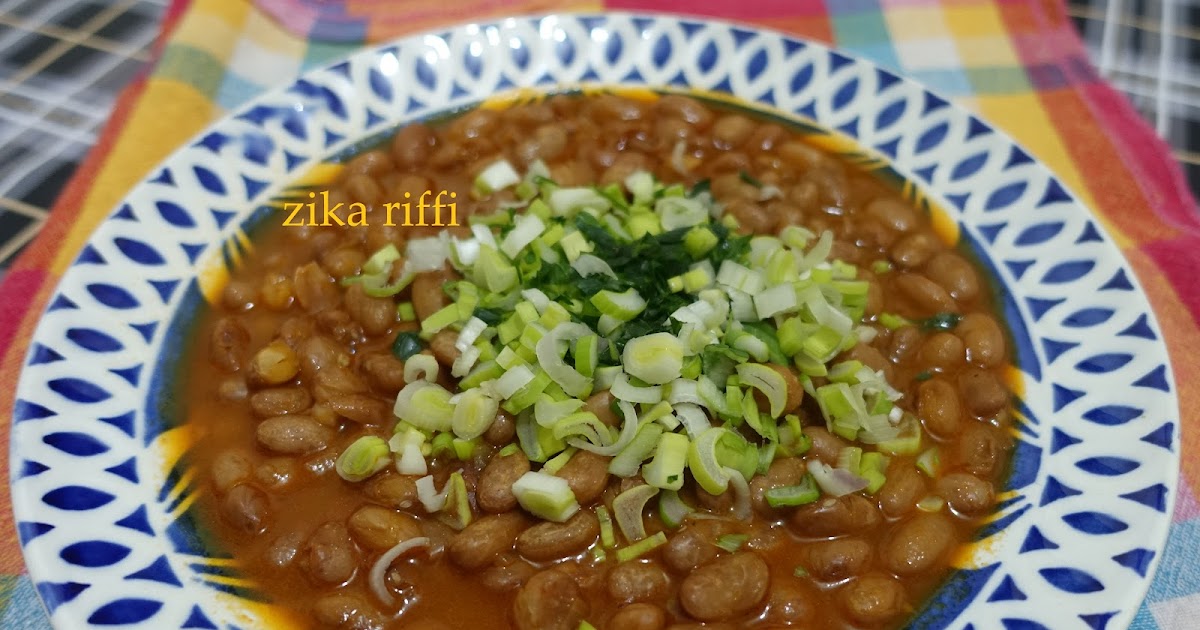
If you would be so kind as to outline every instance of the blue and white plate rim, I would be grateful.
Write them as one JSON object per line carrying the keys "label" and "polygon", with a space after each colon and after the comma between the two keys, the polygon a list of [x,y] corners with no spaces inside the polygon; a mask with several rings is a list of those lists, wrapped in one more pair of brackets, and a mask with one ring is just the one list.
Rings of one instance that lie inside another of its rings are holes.
{"label": "blue and white plate rim", "polygon": [[[235,128],[262,105],[274,104],[277,106],[290,104],[305,118],[305,125],[313,119],[329,118],[330,114],[297,94],[298,87],[324,84],[321,81],[336,83],[337,67],[350,68],[351,70],[365,70],[365,66],[376,67],[380,59],[390,53],[405,50],[405,47],[412,47],[413,51],[430,44],[436,49],[438,41],[444,46],[446,41],[453,36],[461,37],[468,33],[502,33],[515,37],[526,34],[526,39],[519,39],[521,46],[514,46],[514,49],[531,45],[536,42],[536,33],[548,28],[555,33],[566,33],[564,27],[575,27],[588,33],[603,32],[610,36],[615,32],[619,38],[623,32],[650,32],[665,36],[663,32],[677,36],[685,30],[684,40],[690,42],[698,34],[708,36],[710,45],[717,38],[727,44],[733,43],[735,52],[745,51],[745,45],[751,42],[765,47],[769,54],[778,54],[781,50],[780,43],[786,43],[789,50],[785,58],[793,61],[797,56],[810,55],[810,60],[820,71],[827,71],[828,74],[849,73],[866,80],[868,75],[876,77],[889,77],[903,88],[895,88],[904,92],[904,97],[930,99],[944,104],[949,101],[936,95],[914,81],[880,69],[874,64],[844,51],[829,48],[815,42],[753,26],[693,16],[651,14],[651,13],[617,13],[617,12],[599,14],[550,14],[540,16],[520,16],[477,25],[440,28],[387,43],[370,47],[350,55],[347,60],[307,73],[296,82],[265,92],[204,131],[165,161],[163,167],[154,171],[155,174],[138,185],[125,202],[93,233],[88,245],[66,273],[34,335],[34,341],[24,362],[24,370],[16,395],[19,403],[15,410],[10,466],[13,481],[13,502],[17,524],[43,524],[43,520],[67,530],[70,520],[65,515],[48,513],[54,511],[41,501],[45,498],[30,496],[34,488],[25,489],[30,484],[23,484],[31,476],[24,450],[38,448],[46,452],[47,435],[60,435],[63,432],[45,433],[30,432],[22,430],[43,421],[35,415],[30,417],[21,416],[30,409],[21,407],[21,403],[48,395],[46,375],[43,372],[54,372],[45,368],[43,352],[48,349],[54,352],[55,348],[42,341],[53,341],[55,325],[52,320],[57,305],[68,289],[82,290],[82,287],[76,285],[86,279],[82,277],[87,274],[80,269],[97,263],[91,258],[97,251],[94,247],[102,237],[112,236],[114,222],[121,220],[122,213],[131,213],[131,203],[136,206],[138,201],[148,202],[154,186],[164,184],[160,180],[164,172],[171,172],[173,168],[183,168],[194,164],[187,158],[200,159],[196,155],[217,130]],[[1083,231],[1075,245],[1086,247],[1101,252],[1096,262],[1116,263],[1118,276],[1114,276],[1110,284],[1120,276],[1123,290],[1126,285],[1130,294],[1122,304],[1102,304],[1101,307],[1082,308],[1075,315],[1085,313],[1084,320],[1098,316],[1096,312],[1105,310],[1111,305],[1118,315],[1132,309],[1140,315],[1125,331],[1137,329],[1146,342],[1138,346],[1142,353],[1150,352],[1163,362],[1165,371],[1155,376],[1155,384],[1161,384],[1162,395],[1153,400],[1150,409],[1155,420],[1165,420],[1158,432],[1166,431],[1157,438],[1158,446],[1167,451],[1167,455],[1161,459],[1152,458],[1135,463],[1139,466],[1151,463],[1154,470],[1158,471],[1159,486],[1162,489],[1155,501],[1142,502],[1152,506],[1157,514],[1140,515],[1132,528],[1144,534],[1152,530],[1150,546],[1136,548],[1140,553],[1130,561],[1137,575],[1126,576],[1127,581],[1114,587],[1105,587],[1099,594],[1112,596],[1113,588],[1119,589],[1122,601],[1116,606],[1117,610],[1105,611],[1102,608],[1112,608],[1112,601],[1096,609],[1095,601],[1081,607],[1086,610],[1074,615],[1093,628],[1104,628],[1115,622],[1115,626],[1127,626],[1140,604],[1161,557],[1174,504],[1179,454],[1177,432],[1178,407],[1168,360],[1158,331],[1161,330],[1128,263],[1116,248],[1104,231],[1078,201],[1077,198],[1042,165],[1031,159],[1027,170],[1045,178],[1051,184],[1047,189],[1047,198],[1051,189],[1056,190],[1049,205],[1051,216],[1062,216],[1062,212],[1074,219],[1077,224],[1082,216]],[[976,621],[977,627],[992,627],[984,625],[986,618],[994,621],[1000,617],[996,615],[1007,614],[1012,616],[1004,617],[1004,626],[1037,627],[1037,626],[1018,626],[1027,621],[1035,623],[1034,618],[1065,619],[1073,609],[1063,601],[1081,601],[1086,595],[1088,583],[1078,581],[1085,578],[1069,567],[1045,568],[1043,571],[1058,571],[1061,568],[1068,573],[1055,573],[1056,576],[1065,576],[1066,591],[1042,595],[1038,591],[1024,592],[1013,582],[1001,583],[991,590],[989,601],[981,603],[978,591],[966,612],[971,613],[972,610],[986,604],[994,614],[991,617],[983,616],[975,620],[978,615],[968,614],[966,621],[955,612],[949,619],[955,620],[952,625]],[[930,197],[947,203],[942,203],[942,207],[953,208],[956,222],[968,237],[974,237],[977,247],[983,245],[989,259],[994,248],[999,247],[996,243],[986,244],[980,241],[977,219],[964,220],[964,214],[973,210],[956,204],[954,201],[955,196],[943,188],[951,183],[930,181],[950,168],[933,166],[921,187]],[[1031,155],[1005,134],[996,130],[966,111],[952,104],[945,106],[952,123],[969,127],[964,133],[979,133],[988,136],[990,142],[998,147],[1013,149],[1011,155]],[[31,549],[31,544],[45,531],[35,533],[27,529],[20,532],[22,545],[30,567],[31,576],[39,584],[55,584],[55,580],[67,576],[54,574],[51,564]],[[1116,535],[1122,532],[1112,521],[1103,520],[1106,515],[1098,510],[1103,506],[1091,506],[1097,509],[1076,512],[1084,516],[1079,521],[1082,525],[1075,528],[1103,539],[1105,535]],[[254,206],[269,197],[288,183],[284,181],[263,182],[264,185],[254,186],[247,182],[247,188],[255,188],[255,190],[247,191],[247,198],[240,208],[230,210],[239,220],[246,220]],[[389,109],[389,117],[382,126],[377,120],[374,127],[368,120],[362,135],[373,136],[408,119],[436,113],[456,106],[454,103],[427,104],[415,109],[416,116],[392,116]],[[1028,240],[1046,239],[1036,244],[1060,249],[1065,242],[1055,234],[1046,236],[1045,224],[1025,225],[1023,235],[1034,233]],[[344,138],[326,147],[323,154],[310,154],[297,160],[298,165],[309,166],[324,155],[334,154],[357,140],[355,138]],[[47,469],[61,468],[70,464],[77,464],[81,456],[63,451],[57,455],[44,455],[43,460],[51,462],[50,466],[36,462],[38,466],[46,466]],[[1051,455],[1079,443],[1083,438],[1070,436],[1059,442],[1059,433],[1054,434],[1055,443],[1049,444],[1050,438],[1042,438],[1042,443],[1051,450]],[[730,67],[736,60],[723,60],[718,65],[724,73],[725,85],[737,87],[740,68]],[[1096,423],[1101,428],[1128,427],[1136,423],[1140,415],[1132,419],[1100,415],[1104,419]],[[362,76],[352,78],[347,70],[345,78],[353,89],[355,97],[369,93],[374,88]],[[811,119],[826,127],[840,127],[836,124],[827,124],[833,112],[827,110],[813,109]],[[158,312],[165,318],[174,318],[180,304],[179,300],[166,300]],[[64,626],[81,627],[92,624],[81,618],[60,615],[54,618]],[[1074,347],[1046,346],[1044,350],[1038,349],[1038,354],[1057,352],[1056,358],[1073,353]],[[595,59],[586,61],[590,71],[605,71],[603,54],[594,54]],[[1058,305],[1049,303],[1053,300],[1037,298],[1046,310],[1034,317],[1034,326],[1048,312],[1051,312]],[[1077,267],[1063,267],[1067,260],[1047,272],[1047,277],[1057,269],[1068,278],[1079,272]],[[1063,492],[1063,489],[1091,496],[1093,489],[1085,488],[1083,491],[1055,482],[1054,492]],[[1101,470],[1110,462],[1104,455],[1080,461],[1093,461],[1096,470]],[[162,351],[161,335],[151,336],[158,340],[152,344],[147,338],[147,349]],[[223,236],[206,244],[209,245],[228,241],[230,229],[218,230]],[[1103,359],[1092,366],[1099,372],[1111,366],[1111,359]],[[1056,608],[1056,612],[1032,611],[1034,604],[1045,607],[1049,602]],[[1103,327],[1103,322],[1086,327],[1096,327],[1095,331],[1123,334],[1115,329],[1109,331]],[[829,106],[828,98],[818,94],[812,103]],[[164,358],[161,352],[146,364],[160,365]],[[42,438],[40,447],[25,439],[26,432],[31,433],[30,438]],[[519,82],[500,83],[500,87],[524,87]],[[907,180],[917,179],[910,170],[901,170]],[[1025,265],[1024,269],[1037,268],[1039,258]],[[1048,256],[1056,253],[1045,248],[1034,251]],[[1044,483],[1038,486],[1043,491],[1042,501],[1050,489]],[[1117,404],[1103,406],[1107,410],[1122,408],[1130,409]],[[184,279],[195,282],[195,269],[186,270],[192,274]],[[898,171],[903,156],[893,156]],[[572,46],[586,48],[583,42],[571,40]],[[193,183],[189,192],[205,192]],[[998,264],[993,267],[1002,277],[1007,277]],[[1032,317],[1027,307],[1021,313],[1022,318]],[[970,135],[963,139],[967,144],[979,135]],[[1073,283],[1090,277],[1085,271]],[[1072,598],[1071,588],[1081,589],[1076,594],[1079,598]],[[110,579],[128,577],[115,573],[107,577]],[[551,84],[537,83],[536,88],[553,87]],[[762,95],[739,94],[743,99]],[[677,65],[684,66],[693,60],[679,61]],[[251,166],[244,160],[238,166],[241,168]],[[836,69],[830,68],[833,59],[839,64]],[[479,99],[473,96],[465,102],[477,102]],[[992,235],[995,238],[1006,228],[998,228],[998,232]],[[1047,433],[1058,428],[1044,426]],[[93,358],[95,353],[84,352],[83,355]],[[1071,499],[1071,495],[1053,498],[1056,502],[1059,498]],[[852,102],[858,96],[853,92],[849,97]],[[88,575],[104,576],[103,571]],[[1078,296],[1068,296],[1069,300],[1075,301]],[[109,586],[117,591],[114,597],[121,594],[119,589]],[[994,162],[990,157],[985,158],[986,163]],[[1045,401],[1056,406],[1059,401]],[[58,602],[56,608],[70,601]],[[996,197],[1002,192],[993,188]],[[1115,523],[1127,524],[1117,518]],[[1051,580],[1045,572],[1041,577]],[[1016,193],[1019,198],[1030,196]],[[1074,398],[1064,404],[1069,407]],[[997,594],[1013,596],[1008,599]],[[207,248],[210,255],[215,248]],[[140,392],[149,385],[141,385]],[[1043,337],[1038,339],[1044,342],[1049,339]],[[461,73],[455,75],[455,84]],[[1052,463],[1061,463],[1062,457]],[[1102,517],[1097,525],[1094,519]],[[224,172],[214,167],[214,172]],[[135,264],[132,268],[143,270]],[[1152,433],[1142,438],[1144,442]],[[600,83],[612,84],[612,80]],[[1024,161],[1017,167],[1025,167]],[[1025,518],[1018,514],[1015,519]],[[1119,374],[1121,365],[1115,369]],[[145,423],[144,417],[137,421]],[[66,409],[71,409],[69,400]],[[1075,462],[1076,467],[1081,467],[1079,462]],[[545,69],[548,77],[550,68]],[[626,60],[618,53],[620,60]],[[848,135],[858,137],[854,132]],[[45,596],[46,590],[39,590]],[[212,151],[215,156],[219,149]],[[1147,486],[1146,490],[1151,490],[1152,486]],[[1012,286],[1006,283],[1006,289]],[[101,606],[95,614],[104,608]],[[534,37],[527,37],[532,32]],[[841,133],[848,133],[844,128]],[[228,160],[230,155],[223,155]],[[978,182],[971,182],[976,187]],[[1131,434],[1125,437],[1136,437]]]}

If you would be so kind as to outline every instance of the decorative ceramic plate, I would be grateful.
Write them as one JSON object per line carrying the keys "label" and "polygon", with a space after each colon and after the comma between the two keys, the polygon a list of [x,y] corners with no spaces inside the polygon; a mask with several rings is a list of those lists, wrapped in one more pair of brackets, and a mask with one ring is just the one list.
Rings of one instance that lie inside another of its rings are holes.
{"label": "decorative ceramic plate", "polygon": [[372,48],[257,99],[177,152],[135,189],[90,239],[52,297],[28,353],[13,415],[11,465],[15,518],[32,577],[58,628],[127,625],[152,628],[267,627],[272,608],[209,541],[192,508],[197,484],[181,458],[190,439],[175,392],[191,324],[247,244],[245,232],[262,219],[265,202],[320,161],[409,121],[464,107],[518,87],[554,91],[589,83],[728,93],[857,144],[856,162],[899,179],[914,199],[940,209],[995,281],[1018,354],[1012,379],[1018,394],[1014,463],[997,511],[941,590],[916,615],[913,628],[1122,628],[1130,624],[1160,558],[1170,519],[1178,463],[1177,402],[1159,327],[1129,265],[1090,214],[1047,168],[989,125],[920,86],[851,56],[781,34],[704,20],[612,14],[512,19],[431,33]]}

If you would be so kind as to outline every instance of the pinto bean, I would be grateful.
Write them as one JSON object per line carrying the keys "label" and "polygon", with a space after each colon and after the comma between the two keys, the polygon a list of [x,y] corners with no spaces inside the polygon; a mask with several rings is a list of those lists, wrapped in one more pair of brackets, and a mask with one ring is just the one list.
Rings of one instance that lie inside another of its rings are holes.
{"label": "pinto bean", "polygon": [[[365,254],[359,249],[355,247],[342,247],[320,254],[320,262],[323,268],[333,277],[340,278],[357,275],[366,258]],[[364,189],[361,194],[376,198],[382,193],[377,184],[360,184]],[[361,200],[370,205],[374,203]],[[371,187],[374,190],[366,190]]]}
{"label": "pinto bean", "polygon": [[791,457],[783,457],[772,462],[766,474],[755,476],[750,484],[751,498],[752,505],[758,513],[768,517],[776,514],[776,508],[770,507],[765,498],[765,494],[768,489],[795,485],[800,483],[807,470],[805,462],[801,458]]}
{"label": "pinto bean", "polygon": [[454,362],[457,360],[461,353],[455,345],[458,339],[458,333],[448,329],[443,329],[434,335],[430,342],[430,348],[434,356],[442,366],[448,369],[452,367]]}
{"label": "pinto bean", "polygon": [[313,605],[312,612],[315,621],[325,627],[341,630],[382,630],[386,625],[385,621],[376,610],[362,598],[356,595],[337,593],[319,598]]}
{"label": "pinto bean", "polygon": [[331,308],[319,312],[314,316],[318,325],[335,339],[344,344],[352,344],[362,339],[364,335],[362,325],[353,319],[347,311],[339,308]]}
{"label": "pinto bean", "polygon": [[877,507],[873,502],[858,494],[852,494],[837,498],[826,498],[799,508],[793,514],[790,520],[791,529],[801,536],[821,538],[851,534],[873,528],[880,520],[880,515]]}
{"label": "pinto bean", "polygon": [[237,280],[233,280],[227,284],[222,293],[222,301],[225,307],[231,310],[247,310],[253,307],[258,297],[256,287],[249,282]]}
{"label": "pinto bean", "polygon": [[312,398],[307,389],[293,386],[291,387],[279,387],[261,390],[250,396],[249,404],[252,411],[256,416],[263,418],[297,413],[307,410],[312,404]]}
{"label": "pinto bean", "polygon": [[608,484],[609,476],[608,467],[610,458],[584,450],[580,450],[573,455],[567,463],[558,471],[557,476],[566,480],[580,505],[586,507],[598,499]]}
{"label": "pinto bean", "polygon": [[966,357],[968,362],[983,368],[990,368],[998,366],[1004,361],[1006,353],[1004,334],[995,319],[984,313],[970,313],[961,320],[953,332],[963,340],[966,350]]}
{"label": "pinto bean", "polygon": [[968,516],[977,516],[989,510],[994,504],[995,498],[992,484],[969,473],[953,473],[938,480],[936,485],[939,495],[943,497],[955,511]]}
{"label": "pinto bean", "polygon": [[305,379],[311,381],[316,379],[319,372],[324,369],[331,368],[349,363],[350,358],[343,347],[335,341],[322,335],[316,335],[310,337],[302,342],[299,349],[301,371]]}
{"label": "pinto bean", "polygon": [[927,368],[942,371],[952,370],[963,363],[965,359],[965,352],[963,342],[954,334],[947,332],[937,332],[927,338],[922,345],[919,352],[920,363]]}
{"label": "pinto bean", "polygon": [[358,552],[345,525],[337,522],[327,522],[316,529],[301,552],[300,560],[309,577],[317,583],[332,584],[342,584],[351,579],[358,569]]}
{"label": "pinto bean", "polygon": [[621,603],[642,602],[650,602],[663,600],[670,594],[671,580],[665,570],[651,560],[644,562],[628,562],[619,564],[609,572],[607,582],[607,592],[612,599]]}
{"label": "pinto bean", "polygon": [[966,423],[959,439],[957,453],[957,462],[970,473],[985,478],[992,478],[1001,470],[1005,463],[1010,440],[1001,430],[988,424],[970,421]]}
{"label": "pinto bean", "polygon": [[344,171],[348,176],[357,175],[366,175],[371,176],[380,175],[395,168],[390,156],[386,152],[379,150],[373,150],[358,154],[347,163]]}
{"label": "pinto bean", "polygon": [[615,399],[610,390],[606,390],[592,394],[586,401],[583,411],[589,412],[595,415],[604,424],[611,427],[619,427],[621,424],[621,420],[613,409],[613,403]]}
{"label": "pinto bean", "polygon": [[292,283],[296,298],[301,307],[310,313],[315,313],[336,305],[340,297],[339,290],[333,278],[328,275],[316,262],[310,262],[297,268],[293,276]]}
{"label": "pinto bean", "polygon": [[892,381],[893,377],[893,367],[889,360],[877,349],[865,343],[859,343],[838,358],[843,361],[850,360],[858,360],[873,371],[883,371],[886,380]]}
{"label": "pinto bean", "polygon": [[264,487],[277,492],[284,490],[296,480],[298,465],[294,458],[286,457],[275,457],[262,462],[255,470],[255,479]]}
{"label": "pinto bean", "polygon": [[914,326],[906,325],[893,332],[889,347],[889,359],[894,363],[901,363],[906,361],[917,352],[922,341],[922,336],[919,330]]}
{"label": "pinto bean", "polygon": [[709,519],[687,522],[676,535],[671,536],[664,547],[663,556],[664,560],[669,567],[679,573],[686,574],[717,557],[720,550],[714,543],[720,536],[733,531],[733,526],[728,521]]}
{"label": "pinto bean", "polygon": [[294,294],[292,281],[289,277],[277,272],[266,274],[259,289],[263,303],[269,308],[278,311],[283,311],[290,307],[294,299]]}
{"label": "pinto bean", "polygon": [[402,127],[392,139],[391,148],[391,156],[398,166],[415,166],[424,163],[436,141],[436,136],[428,127],[421,123],[414,123]]}
{"label": "pinto bean", "polygon": [[254,382],[269,385],[278,385],[289,381],[295,377],[299,371],[300,365],[299,359],[293,350],[282,340],[275,340],[258,351],[251,360],[249,367],[250,379]]}
{"label": "pinto bean", "polygon": [[920,512],[893,527],[879,548],[881,565],[888,570],[898,575],[912,575],[928,571],[938,564],[952,549],[956,541],[954,526],[944,514]]}
{"label": "pinto bean", "polygon": [[609,620],[605,630],[662,630],[666,624],[667,616],[665,611],[661,608],[652,604],[642,603],[632,603],[621,607]]}
{"label": "pinto bean", "polygon": [[385,506],[395,509],[402,510],[410,508],[416,504],[418,497],[414,476],[394,474],[380,474],[370,479],[364,489],[365,494],[373,500]]}
{"label": "pinto bean", "polygon": [[789,627],[799,626],[804,627],[821,611],[815,589],[794,580],[773,583],[768,596],[766,613],[764,619],[767,623],[779,624]]}
{"label": "pinto bean", "polygon": [[530,469],[530,462],[520,450],[507,456],[493,456],[481,472],[476,489],[476,500],[481,510],[492,513],[507,512],[517,507],[517,500],[512,491],[513,484]]}
{"label": "pinto bean", "polygon": [[957,433],[961,423],[962,411],[958,393],[950,383],[939,377],[935,377],[920,384],[918,388],[918,399],[917,404],[918,416],[926,429],[935,437],[945,439]]}
{"label": "pinto bean", "polygon": [[872,545],[861,538],[842,538],[833,540],[817,542],[807,548],[807,561],[805,566],[812,575],[825,582],[837,582],[861,574],[870,562],[872,554]]}
{"label": "pinto bean", "polygon": [[552,569],[537,574],[530,578],[518,592],[513,605],[514,616],[518,630],[576,630],[590,609],[574,580],[563,571]]}
{"label": "pinto bean", "polygon": [[391,406],[384,402],[367,394],[347,394],[328,399],[323,404],[339,416],[361,424],[372,425],[381,425],[386,421],[392,419]]}
{"label": "pinto bean", "polygon": [[878,497],[880,506],[885,516],[892,518],[904,516],[913,510],[918,502],[924,497],[927,491],[926,483],[920,472],[911,464],[895,459],[887,472],[887,480],[879,490]]}
{"label": "pinto bean", "polygon": [[889,576],[879,575],[867,575],[854,580],[838,591],[837,597],[841,607],[850,618],[857,623],[869,626],[877,626],[885,624],[912,610],[907,600],[904,588],[898,580]]}
{"label": "pinto bean", "polygon": [[302,455],[325,449],[334,436],[334,430],[316,421],[311,415],[287,415],[268,418],[259,424],[256,431],[258,443],[268,450],[278,453],[292,455]]}
{"label": "pinto bean", "polygon": [[505,564],[498,563],[483,570],[480,574],[480,578],[485,587],[498,592],[507,592],[517,589],[538,571],[534,566],[527,562],[516,559]]}
{"label": "pinto bean", "polygon": [[227,372],[235,372],[240,368],[250,341],[249,333],[242,324],[232,317],[221,317],[214,324],[209,343],[209,358],[211,363],[217,367]]}
{"label": "pinto bean", "polygon": [[494,446],[501,446],[510,443],[515,435],[515,421],[511,415],[503,411],[499,411],[495,419],[489,426],[483,436],[485,441]]}
{"label": "pinto bean", "polygon": [[964,302],[969,302],[975,299],[980,294],[980,285],[978,276],[970,263],[957,253],[950,251],[944,251],[932,257],[927,263],[924,270],[925,275],[942,287],[955,299]]}
{"label": "pinto bean", "polygon": [[494,562],[500,553],[511,548],[518,535],[528,526],[528,520],[519,510],[502,514],[485,516],[473,522],[452,537],[447,547],[451,559],[462,568],[470,570],[482,568]]}
{"label": "pinto bean", "polygon": [[211,475],[214,488],[219,492],[226,492],[235,485],[249,478],[252,472],[252,466],[247,456],[239,451],[229,450],[220,453],[215,457],[211,465]]}
{"label": "pinto bean", "polygon": [[723,151],[735,148],[744,143],[756,127],[755,123],[745,116],[737,114],[728,114],[718,118],[714,123],[710,131],[715,147]]}
{"label": "pinto bean", "polygon": [[835,465],[842,450],[849,445],[845,440],[831,433],[822,427],[810,426],[803,428],[803,434],[811,440],[811,451],[820,461],[830,465]]}
{"label": "pinto bean", "polygon": [[865,209],[866,214],[878,221],[889,229],[901,233],[911,232],[919,225],[920,219],[916,209],[910,204],[892,197],[883,197],[875,199],[868,203]]}
{"label": "pinto bean", "polygon": [[415,313],[419,320],[424,320],[448,304],[449,300],[443,289],[443,285],[454,278],[455,274],[449,271],[443,270],[442,271],[428,272],[417,275],[412,284],[412,301]]}
{"label": "pinto bean", "polygon": [[654,103],[655,110],[665,116],[682,120],[701,129],[707,129],[712,123],[714,114],[697,100],[683,95],[664,95]]}
{"label": "pinto bean", "polygon": [[590,546],[599,537],[599,524],[595,514],[590,511],[580,511],[563,523],[545,522],[537,524],[521,533],[516,540],[516,549],[524,557],[533,561],[547,561],[567,558],[581,552]]}
{"label": "pinto bean", "polygon": [[314,393],[318,400],[324,402],[344,395],[365,393],[370,389],[354,370],[338,365],[324,368],[316,375]]}
{"label": "pinto bean", "polygon": [[350,315],[362,326],[362,330],[368,335],[382,335],[397,320],[397,311],[393,300],[389,298],[379,298],[368,296],[361,285],[356,284],[347,289],[345,296],[345,306]]}
{"label": "pinto bean", "polygon": [[943,288],[924,276],[904,272],[895,279],[895,287],[911,302],[917,316],[928,317],[943,312],[957,312],[958,308],[953,298]]}
{"label": "pinto bean", "polygon": [[742,232],[759,235],[772,234],[775,230],[778,217],[766,212],[765,208],[758,202],[740,198],[729,201],[726,207],[726,213],[736,218]]}
{"label": "pinto bean", "polygon": [[892,261],[902,270],[910,270],[920,267],[943,247],[934,235],[928,232],[914,232],[902,238],[892,245],[889,254]]}
{"label": "pinto bean", "polygon": [[222,514],[228,523],[240,531],[249,534],[257,534],[263,532],[266,528],[270,519],[270,501],[267,495],[261,490],[249,484],[239,484],[232,487],[227,493],[222,502]]}
{"label": "pinto bean", "polygon": [[959,375],[959,387],[969,410],[979,417],[988,417],[1004,408],[1008,403],[1009,395],[1007,390],[994,372],[971,369]]}
{"label": "pinto bean", "polygon": [[406,384],[404,377],[404,363],[389,353],[377,353],[365,356],[362,360],[361,366],[372,388],[378,393],[394,397]]}
{"label": "pinto bean", "polygon": [[754,552],[743,552],[721,557],[701,567],[686,577],[681,584],[679,596],[681,606],[691,616],[702,621],[717,621],[730,619],[746,613],[756,607],[766,594],[770,580],[769,569],[765,561]]}
{"label": "pinto bean", "polygon": [[365,505],[354,512],[347,521],[348,529],[356,541],[368,549],[383,550],[389,549],[404,541],[421,535],[420,523],[417,518],[409,514],[374,505]]}

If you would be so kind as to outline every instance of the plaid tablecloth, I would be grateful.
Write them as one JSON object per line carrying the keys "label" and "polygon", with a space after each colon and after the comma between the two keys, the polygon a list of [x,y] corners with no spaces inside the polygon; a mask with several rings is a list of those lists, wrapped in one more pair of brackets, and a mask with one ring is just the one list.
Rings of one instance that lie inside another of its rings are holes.
{"label": "plaid tablecloth", "polygon": [[[752,2],[645,0],[463,0],[258,0],[177,0],[169,7],[151,73],[126,89],[98,143],[56,205],[44,230],[9,270],[0,289],[0,438],[7,444],[9,412],[28,339],[55,284],[96,225],[156,163],[222,113],[302,71],[348,53],[363,43],[452,23],[518,13],[580,10],[631,9],[707,15],[762,25],[843,47],[920,81],[1009,132],[1047,164],[1095,210],[1131,262],[1149,294],[1171,349],[1182,408],[1184,463],[1174,527],[1155,581],[1133,627],[1189,630],[1200,627],[1200,440],[1200,360],[1194,352],[1200,345],[1200,214],[1165,146],[1128,103],[1097,76],[1061,4],[1055,0],[771,0]],[[0,523],[0,625],[43,629],[49,624],[26,575],[12,523]],[[0,519],[11,520],[6,478],[0,481]],[[7,475],[7,449],[2,449],[0,471]]]}

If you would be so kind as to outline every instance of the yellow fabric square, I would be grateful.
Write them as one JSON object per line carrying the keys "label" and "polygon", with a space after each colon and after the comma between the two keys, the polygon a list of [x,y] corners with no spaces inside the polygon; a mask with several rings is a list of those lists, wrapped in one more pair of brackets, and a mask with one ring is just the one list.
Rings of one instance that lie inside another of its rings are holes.
{"label": "yellow fabric square", "polygon": [[172,38],[172,42],[186,44],[206,52],[222,63],[227,63],[236,43],[243,35],[242,31],[249,9],[248,3],[217,0],[199,0],[180,22]]}
{"label": "yellow fabric square", "polygon": [[984,38],[1000,36],[1005,33],[1005,26],[1000,15],[991,3],[971,6],[948,6],[944,8],[944,19],[951,33],[958,39],[971,38]]}
{"label": "yellow fabric square", "polygon": [[944,22],[941,8],[937,6],[898,6],[883,12],[886,22],[894,40],[944,38],[949,34]]}
{"label": "yellow fabric square", "polygon": [[1018,61],[1009,39],[1005,37],[983,37],[979,38],[958,38],[956,42],[959,52],[959,57],[968,67],[989,66],[1010,66],[1017,65]]}

